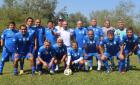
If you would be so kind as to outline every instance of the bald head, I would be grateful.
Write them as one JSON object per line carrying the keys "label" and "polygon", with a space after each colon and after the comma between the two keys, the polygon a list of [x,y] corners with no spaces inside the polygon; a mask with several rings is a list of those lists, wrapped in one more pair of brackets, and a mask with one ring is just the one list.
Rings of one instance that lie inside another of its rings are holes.
{"label": "bald head", "polygon": [[80,28],[83,26],[83,22],[79,20],[78,22],[77,20],[77,27]]}

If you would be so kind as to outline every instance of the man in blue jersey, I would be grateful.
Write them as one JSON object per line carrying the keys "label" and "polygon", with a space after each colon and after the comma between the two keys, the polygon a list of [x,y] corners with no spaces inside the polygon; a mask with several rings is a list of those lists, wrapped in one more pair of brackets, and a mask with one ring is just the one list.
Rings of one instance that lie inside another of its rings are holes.
{"label": "man in blue jersey", "polygon": [[[84,55],[85,57],[84,58],[87,62],[84,64],[88,63],[89,62],[89,68],[90,66],[89,70],[92,70],[93,64],[93,56],[98,58],[99,56],[98,52],[99,44],[99,39],[98,41],[97,37],[94,36],[94,34],[93,30],[89,30],[88,32],[88,36],[85,36],[83,41],[85,54]],[[86,70],[88,70],[88,68],[86,65]],[[88,65],[88,64],[87,64],[87,65]]]}
{"label": "man in blue jersey", "polygon": [[3,69],[5,61],[7,61],[7,60],[9,57],[10,55],[12,60],[13,60],[15,48],[15,41],[12,39],[14,38],[16,33],[19,32],[14,28],[16,27],[15,22],[9,22],[8,28],[4,30],[1,36],[1,46],[3,46],[2,55],[2,57],[0,63],[0,74],[2,74]]}
{"label": "man in blue jersey", "polygon": [[[14,39],[16,47],[14,59],[14,75],[18,75],[18,61],[23,62],[22,60],[27,56],[31,56],[29,58],[31,65],[32,71],[32,75],[34,75],[35,71],[34,60],[33,59],[33,55],[30,49],[30,47],[32,43],[32,36],[31,38],[28,32],[27,33],[27,29],[26,25],[21,25],[20,28],[20,32],[19,32],[16,34]],[[20,69],[23,70],[23,68]]]}
{"label": "man in blue jersey", "polygon": [[53,46],[55,50],[56,54],[56,60],[55,58],[56,67],[55,71],[58,71],[59,69],[59,65],[60,63],[64,63],[64,67],[66,67],[66,62],[67,52],[67,48],[65,44],[63,44],[63,42],[62,38],[58,37],[60,38],[57,38],[57,43],[54,45]]}
{"label": "man in blue jersey", "polygon": [[125,65],[126,71],[129,70],[130,66],[130,62],[129,55],[130,57],[133,53],[139,56],[140,58],[140,50],[138,48],[138,36],[136,36],[133,32],[133,28],[131,27],[127,29],[126,34],[122,39],[123,41],[124,47],[125,61]]}
{"label": "man in blue jersey", "polygon": [[45,40],[44,43],[44,45],[39,48],[37,62],[37,67],[39,71],[39,76],[42,72],[42,67],[43,65],[46,69],[47,67],[51,74],[54,74],[54,62],[56,55],[55,51],[51,46],[51,42],[47,40]]}
{"label": "man in blue jersey", "polygon": [[[101,27],[97,26],[97,20],[96,19],[92,19],[91,24],[92,25],[88,27],[88,30],[93,30],[94,32],[95,37],[99,40],[99,41],[103,39],[103,35],[104,35],[102,30]],[[98,66],[97,70],[100,70],[101,68],[101,60],[97,59]],[[100,54],[99,51],[98,53]]]}
{"label": "man in blue jersey", "polygon": [[112,60],[112,59],[115,55],[117,58],[118,60],[119,58],[119,65],[118,63],[119,68],[119,72],[124,73],[124,60],[125,62],[123,52],[123,47],[121,42],[118,36],[116,36],[118,37],[114,36],[114,31],[113,30],[109,30],[107,33],[107,37],[103,39],[100,43],[100,46],[99,46],[101,54],[101,60],[103,61],[105,68],[106,66],[107,72],[108,73],[109,73],[111,69],[110,68],[109,64],[108,63],[108,59],[111,60]]}
{"label": "man in blue jersey", "polygon": [[83,50],[83,40],[87,33],[87,29],[83,27],[83,22],[81,21],[77,21],[77,28],[74,30],[73,35],[75,39],[78,44],[78,48],[82,48]]}
{"label": "man in blue jersey", "polygon": [[58,35],[57,33],[57,29],[53,27],[55,26],[54,25],[53,21],[48,21],[47,25],[48,25],[46,29],[45,27],[45,38],[50,41],[52,45],[56,44],[56,40]]}
{"label": "man in blue jersey", "polygon": [[73,42],[72,44],[72,48],[69,48],[67,52],[67,57],[68,55],[67,62],[67,68],[71,68],[73,70],[77,70],[81,69],[81,68],[84,64],[83,56],[83,52],[82,48],[78,48],[78,46],[77,42]]}
{"label": "man in blue jersey", "polygon": [[97,20],[95,19],[94,18],[91,22],[91,26],[88,27],[88,30],[93,30],[94,31],[94,35],[100,40],[104,39],[103,38],[103,32],[101,28],[102,27],[97,26]]}

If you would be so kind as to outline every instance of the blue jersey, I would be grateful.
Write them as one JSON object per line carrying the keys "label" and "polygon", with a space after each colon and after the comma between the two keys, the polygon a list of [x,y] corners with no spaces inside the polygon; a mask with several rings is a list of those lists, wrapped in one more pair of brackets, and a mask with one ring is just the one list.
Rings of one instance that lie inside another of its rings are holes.
{"label": "blue jersey", "polygon": [[[45,38],[50,41],[53,46],[56,42],[56,37],[52,32],[50,28],[45,28]],[[53,32],[57,32],[57,29],[55,28],[54,27]]]}
{"label": "blue jersey", "polygon": [[36,28],[36,34],[38,46],[39,47],[43,46],[45,37],[45,28],[43,26],[39,26],[37,27]]}
{"label": "blue jersey", "polygon": [[56,56],[55,50],[51,47],[50,49],[47,49],[43,46],[42,45],[39,49],[38,53],[38,57],[39,57],[45,61],[49,60],[49,61],[54,57]]}
{"label": "blue jersey", "polygon": [[91,39],[87,36],[85,36],[83,42],[85,48],[85,52],[88,53],[97,53],[98,49],[97,51],[97,46],[99,46],[99,40],[95,37],[92,38],[94,39]]}
{"label": "blue jersey", "polygon": [[125,50],[129,50],[129,51],[133,50],[134,46],[137,45],[138,45],[138,37],[135,35],[134,35],[130,38],[129,38],[126,36],[128,35],[124,36],[122,40],[123,44],[125,44]]}
{"label": "blue jersey", "polygon": [[32,43],[32,38],[30,37],[28,32],[23,36],[24,35],[20,32],[19,32],[15,35],[16,49],[17,49],[16,52],[20,54],[25,55],[30,52],[31,52],[32,48],[31,50],[30,46]]}
{"label": "blue jersey", "polygon": [[15,36],[15,35],[18,31],[14,29],[13,30],[11,29],[7,29],[5,30],[4,30],[1,36],[1,38],[4,42],[4,47],[10,52],[14,52],[15,50],[15,41],[13,40]]}
{"label": "blue jersey", "polygon": [[115,36],[111,41],[108,37],[106,37],[100,42],[100,46],[103,46],[104,47],[104,51],[111,54],[112,55],[114,55],[120,51],[120,47],[122,44],[119,37]]}
{"label": "blue jersey", "polygon": [[60,47],[56,44],[52,47],[54,47],[56,54],[57,59],[58,57],[62,58],[66,53],[67,55],[67,48],[63,43],[62,47]]}
{"label": "blue jersey", "polygon": [[74,48],[69,48],[67,54],[69,56],[71,56],[71,60],[73,61],[79,59],[81,57],[83,57],[83,52],[82,48],[78,48],[77,50],[72,49]]}
{"label": "blue jersey", "polygon": [[76,28],[73,33],[74,37],[76,40],[78,44],[78,46],[79,48],[83,48],[83,40],[87,33],[87,29],[85,28]]}
{"label": "blue jersey", "polygon": [[31,37],[32,41],[32,45],[33,47],[35,43],[36,31],[35,27],[31,26],[27,26],[28,32],[30,37]]}
{"label": "blue jersey", "polygon": [[94,35],[99,39],[104,35],[102,29],[98,26],[90,26],[89,25],[88,30],[93,30],[94,31]]}

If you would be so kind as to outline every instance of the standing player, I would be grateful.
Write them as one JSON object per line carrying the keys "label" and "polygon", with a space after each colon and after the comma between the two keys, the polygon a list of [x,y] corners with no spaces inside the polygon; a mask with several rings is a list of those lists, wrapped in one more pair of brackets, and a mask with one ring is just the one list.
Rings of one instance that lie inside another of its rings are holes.
{"label": "standing player", "polygon": [[114,31],[113,30],[109,30],[107,33],[107,37],[103,39],[100,43],[100,47],[99,45],[101,54],[101,60],[103,61],[105,68],[106,66],[107,72],[108,74],[110,71],[110,67],[108,63],[108,59],[111,60],[114,56],[118,57],[116,58],[119,59],[119,65],[118,63],[119,68],[119,72],[123,73],[124,71],[124,61],[125,63],[123,52],[123,45],[122,47],[121,42],[118,36],[116,36],[118,37],[114,36]]}
{"label": "standing player", "polygon": [[82,48],[83,50],[83,40],[87,33],[87,29],[82,27],[83,26],[83,22],[81,21],[77,21],[77,28],[74,30],[73,35],[78,45],[78,48]]}
{"label": "standing player", "polygon": [[104,36],[107,36],[107,32],[108,30],[112,30],[115,31],[115,28],[111,27],[110,22],[110,20],[105,20],[104,25],[104,27],[102,27],[103,32]]}
{"label": "standing player", "polygon": [[[19,32],[15,35],[15,39],[14,39],[16,47],[14,59],[14,75],[18,75],[18,61],[21,61],[21,63],[23,59],[27,56],[29,56],[30,63],[32,70],[32,75],[34,75],[35,71],[34,60],[33,55],[30,49],[30,47],[32,43],[32,36],[31,38],[28,32],[27,33],[27,29],[26,25],[21,25],[20,28],[20,32]],[[21,70],[23,70],[22,67]]]}
{"label": "standing player", "polygon": [[0,74],[2,74],[3,69],[5,61],[7,61],[7,60],[11,55],[11,59],[13,59],[14,55],[15,48],[14,50],[15,46],[15,41],[13,41],[14,38],[16,33],[19,32],[14,28],[16,27],[15,22],[9,22],[8,28],[4,30],[1,36],[1,46],[3,46],[2,55],[1,61],[0,64]]}
{"label": "standing player", "polygon": [[59,65],[60,63],[64,63],[64,67],[66,67],[66,63],[67,51],[67,47],[66,47],[64,43],[63,45],[63,41],[62,38],[57,38],[57,43],[53,46],[55,50],[56,54],[56,60],[55,58],[56,67],[55,71],[58,71],[59,69]]}
{"label": "standing player", "polygon": [[42,67],[43,65],[46,69],[47,67],[51,74],[54,74],[54,67],[55,53],[54,49],[51,47],[51,42],[47,40],[46,41],[45,39],[44,44],[43,46],[39,48],[38,55],[37,63],[37,67],[39,71],[39,76],[42,72]]}
{"label": "standing player", "polygon": [[126,30],[128,29],[125,28],[125,24],[123,20],[119,20],[118,23],[118,27],[115,31],[115,35],[119,36],[122,41],[123,36],[127,35],[126,34]]}
{"label": "standing player", "polygon": [[67,62],[67,68],[71,68],[73,70],[79,69],[78,70],[84,65],[83,55],[83,51],[82,48],[78,48],[78,44],[75,42],[72,43],[72,48],[69,48],[68,50],[67,57],[68,55]]}
{"label": "standing player", "polygon": [[63,21],[62,26],[63,24],[63,29],[64,29],[60,34],[60,36],[63,40],[64,44],[68,47],[72,46],[71,45],[71,34],[68,29],[68,25],[67,21]]}
{"label": "standing player", "polygon": [[[94,18],[91,22],[91,26],[88,27],[88,30],[93,30],[94,32],[95,38],[96,36],[99,41],[103,39],[103,33],[102,29],[98,26],[97,25],[97,20],[95,19]],[[102,60],[98,59],[97,58],[98,66],[97,70],[100,70],[101,68],[101,61]],[[100,55],[99,51],[98,52]]]}
{"label": "standing player", "polygon": [[54,24],[53,21],[48,21],[47,25],[48,24],[47,28],[45,28],[45,36],[46,40],[49,40],[50,41],[52,45],[56,44],[56,40],[58,35],[56,32],[58,31],[56,30],[58,29],[54,28]]}
{"label": "standing player", "polygon": [[[98,51],[99,45],[99,41],[98,40],[94,35],[94,34],[93,30],[89,30],[88,32],[88,36],[85,36],[84,40],[83,41],[85,53],[84,57],[85,55],[84,59],[87,61],[85,64],[88,62],[89,62],[89,68],[90,66],[89,70],[92,70],[93,64],[93,56],[98,58],[99,56]],[[88,70],[88,68],[85,69]],[[97,70],[99,70],[98,68]],[[87,67],[87,66],[86,65],[86,67]]]}
{"label": "standing player", "polygon": [[58,25],[55,27],[58,31],[58,33],[62,33],[60,32],[63,31],[63,24],[62,26],[64,19],[63,21],[62,17],[59,17],[58,21]]}
{"label": "standing player", "polygon": [[130,60],[129,55],[130,57],[133,53],[139,56],[140,58],[140,50],[138,48],[138,38],[133,32],[133,28],[132,27],[128,28],[125,36],[124,36],[122,40],[123,40],[124,46],[125,62],[126,71],[129,70],[130,66]]}

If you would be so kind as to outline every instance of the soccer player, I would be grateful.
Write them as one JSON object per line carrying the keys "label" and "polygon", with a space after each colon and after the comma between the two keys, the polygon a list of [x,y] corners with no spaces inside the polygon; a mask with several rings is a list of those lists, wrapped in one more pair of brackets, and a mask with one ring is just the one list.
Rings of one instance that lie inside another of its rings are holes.
{"label": "soccer player", "polygon": [[54,62],[56,55],[55,50],[52,48],[51,43],[50,41],[46,40],[45,39],[44,44],[43,46],[39,48],[38,55],[37,63],[37,67],[39,71],[39,75],[43,74],[42,73],[42,67],[43,65],[46,69],[47,67],[51,74],[54,74]]}
{"label": "soccer player", "polygon": [[115,31],[115,27],[114,29],[110,24],[110,20],[105,20],[104,25],[104,27],[102,27],[103,32],[104,36],[107,36],[107,32],[108,30],[112,30]]}
{"label": "soccer player", "polygon": [[[32,43],[32,36],[31,38],[28,32],[27,33],[27,29],[26,25],[21,25],[20,28],[20,32],[19,32],[16,34],[14,39],[16,47],[14,59],[14,75],[18,75],[18,64],[19,60],[21,62],[23,62],[24,58],[26,58],[26,56],[29,56],[30,63],[32,70],[32,75],[34,75],[35,71],[34,60],[33,55],[30,49],[30,47]],[[23,68],[20,69],[23,70]]]}
{"label": "soccer player", "polygon": [[62,38],[58,37],[60,38],[57,38],[57,43],[53,46],[55,50],[56,54],[56,60],[55,58],[56,67],[55,71],[58,71],[59,69],[59,65],[60,63],[64,63],[64,67],[66,67],[66,62],[67,52],[67,48],[65,44],[63,42]]}
{"label": "soccer player", "polygon": [[82,48],[78,48],[78,46],[77,42],[72,42],[72,48],[69,48],[67,54],[68,58],[67,59],[67,68],[71,68],[73,70],[79,70],[84,64],[83,56],[83,52]]}
{"label": "soccer player", "polygon": [[[90,70],[94,69],[92,68],[93,66],[93,56],[98,58],[99,56],[98,52],[99,44],[99,39],[98,41],[97,37],[94,36],[94,34],[93,30],[89,30],[88,32],[88,36],[85,36],[84,41],[83,39],[84,49],[85,51],[84,58],[87,62],[84,64],[89,63],[89,65],[90,66],[87,67],[86,65],[86,70]],[[88,68],[88,67],[91,67],[89,69]],[[101,69],[96,69],[99,70]]]}
{"label": "soccer player", "polygon": [[111,60],[114,56],[118,57],[116,58],[119,59],[119,65],[118,63],[119,68],[119,72],[124,73],[124,61],[125,63],[123,52],[123,47],[120,40],[118,36],[116,36],[118,37],[114,36],[114,31],[113,30],[109,30],[107,33],[107,37],[106,37],[100,42],[100,46],[99,46],[101,54],[101,60],[103,61],[105,68],[106,66],[107,72],[108,73],[109,73],[111,69],[110,68],[109,64],[108,63],[108,59]]}
{"label": "soccer player", "polygon": [[115,31],[115,35],[119,36],[122,41],[123,36],[127,35],[126,34],[127,27],[126,29],[125,26],[125,22],[123,20],[119,20],[118,23],[118,27]]}
{"label": "soccer player", "polygon": [[3,69],[4,65],[7,60],[7,58],[8,60],[11,55],[11,57],[12,61],[14,57],[14,53],[15,49],[14,50],[15,46],[15,41],[13,40],[15,36],[15,35],[18,31],[15,29],[16,25],[15,22],[9,22],[8,27],[8,28],[4,30],[1,36],[1,46],[3,46],[2,55],[2,57],[0,63],[0,75],[2,75],[3,71]]}
{"label": "soccer player", "polygon": [[133,28],[131,27],[129,27],[126,32],[126,34],[123,38],[122,41],[123,39],[122,43],[123,41],[124,47],[125,61],[125,65],[126,71],[130,69],[130,60],[129,55],[130,57],[133,53],[139,56],[140,58],[140,50],[138,48],[138,36],[135,35],[133,31]]}
{"label": "soccer player", "polygon": [[46,40],[49,40],[50,41],[52,45],[56,44],[56,40],[58,35],[57,30],[58,29],[54,28],[54,24],[53,21],[48,21],[47,25],[48,25],[46,29],[45,27],[45,36]]}
{"label": "soccer player", "polygon": [[103,32],[101,28],[102,27],[97,26],[97,20],[95,19],[94,18],[91,22],[91,26],[88,27],[88,30],[93,30],[96,37],[100,40],[104,39],[103,38]]}
{"label": "soccer player", "polygon": [[83,50],[83,40],[87,33],[87,29],[82,27],[83,26],[83,22],[81,21],[77,21],[77,28],[74,30],[73,35],[75,39],[78,44],[78,48],[82,48]]}
{"label": "soccer player", "polygon": [[[97,26],[97,20],[95,19],[94,18],[91,22],[91,26],[88,27],[88,30],[93,30],[94,32],[95,38],[96,36],[99,41],[103,39],[103,32],[101,28],[102,27]],[[101,68],[101,60],[97,59],[98,67],[97,69],[100,70]],[[99,51],[98,52],[100,55]]]}

